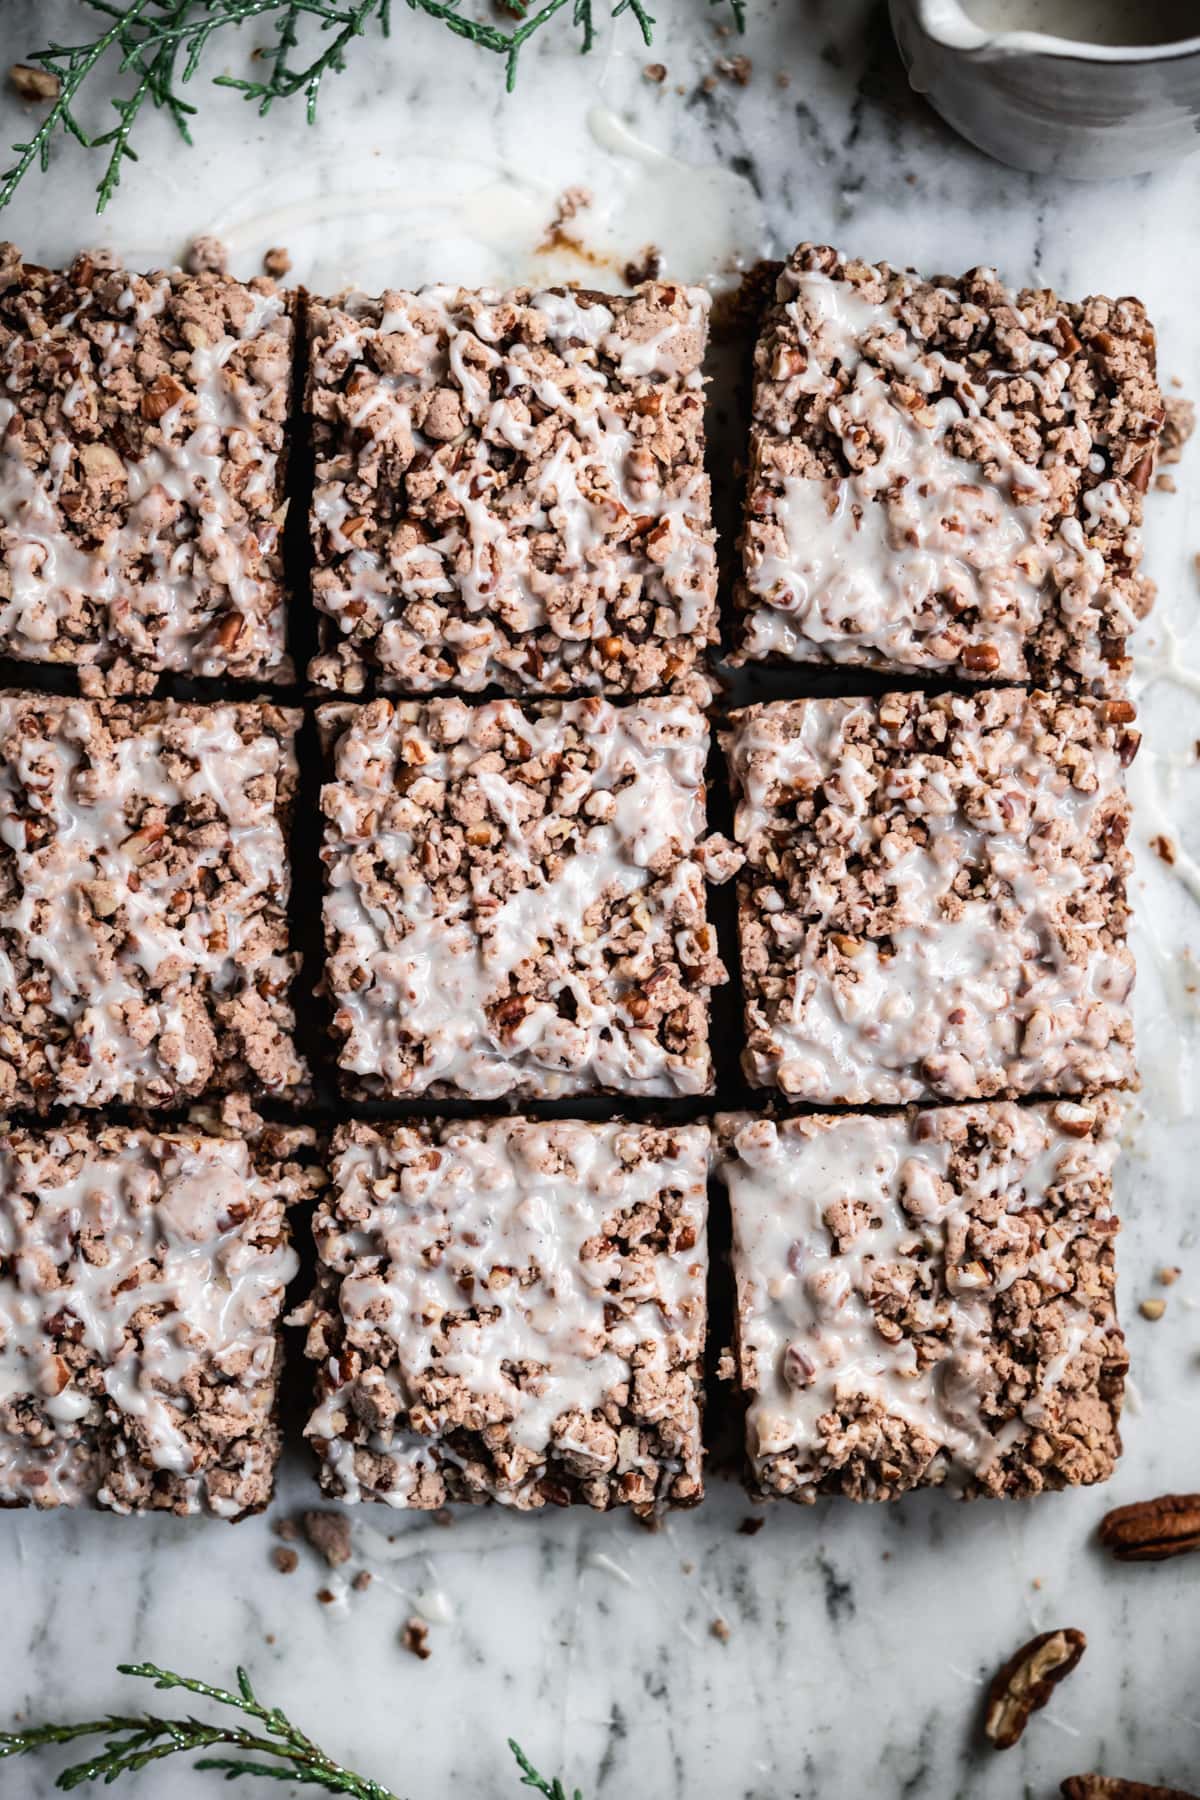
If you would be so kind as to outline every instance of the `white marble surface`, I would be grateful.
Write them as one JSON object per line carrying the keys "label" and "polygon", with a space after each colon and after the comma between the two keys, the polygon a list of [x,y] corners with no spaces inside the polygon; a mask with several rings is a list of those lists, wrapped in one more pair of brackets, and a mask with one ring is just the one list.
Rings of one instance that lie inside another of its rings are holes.
{"label": "white marble surface", "polygon": [[[78,1712],[117,1703],[116,1660],[144,1656],[223,1679],[239,1659],[320,1738],[412,1800],[449,1793],[468,1800],[514,1791],[503,1742],[514,1733],[543,1769],[560,1770],[592,1800],[900,1796],[1051,1796],[1066,1773],[1094,1768],[1200,1788],[1200,1560],[1121,1570],[1100,1557],[1092,1532],[1109,1505],[1200,1483],[1200,1356],[1196,950],[1200,931],[1200,724],[1200,635],[1196,632],[1200,449],[1190,451],[1175,495],[1152,496],[1150,567],[1161,583],[1161,608],[1141,647],[1148,750],[1136,766],[1140,1031],[1145,1079],[1121,1175],[1121,1298],[1135,1367],[1123,1465],[1110,1487],[1025,1505],[964,1507],[928,1495],[890,1511],[835,1505],[773,1510],[755,1538],[736,1534],[750,1507],[722,1478],[703,1507],[650,1536],[621,1518],[471,1516],[449,1528],[377,1513],[355,1519],[356,1563],[375,1571],[371,1589],[324,1607],[314,1599],[326,1576],[308,1552],[288,1578],[271,1568],[268,1520],[242,1525],[11,1515],[0,1518],[0,1586],[5,1616],[0,1713]],[[299,278],[312,282],[508,277],[540,268],[602,284],[650,239],[664,246],[669,272],[695,278],[806,235],[926,268],[996,262],[1015,280],[1143,294],[1160,326],[1163,374],[1200,393],[1200,159],[1155,178],[1095,188],[1047,184],[1003,171],[957,142],[906,92],[881,9],[851,0],[750,0],[751,86],[700,87],[722,45],[703,0],[664,0],[657,49],[669,80],[652,88],[627,21],[580,62],[563,47],[530,55],[515,99],[502,97],[497,67],[398,6],[392,44],[358,52],[309,133],[294,112],[265,125],[231,95],[208,98],[193,153],[172,147],[160,121],[99,228],[90,214],[92,170],[76,152],[29,186],[0,225],[43,262],[101,240],[143,263],[179,255],[188,234],[217,226],[247,274],[269,243],[289,244]],[[1085,1628],[1091,1643],[1082,1667],[1007,1756],[979,1745],[981,1683],[1032,1632],[1061,1623]],[[556,193],[578,182],[596,195],[581,235],[608,267],[535,256]],[[0,63],[81,15],[78,6],[5,0]],[[175,1770],[141,1777],[141,1792],[184,1800],[214,1791],[213,1778]],[[0,1765],[2,1800],[48,1795],[51,1765]],[[1183,1266],[1159,1324],[1137,1312],[1163,1262]],[[312,1498],[306,1462],[289,1459],[277,1512]],[[404,1619],[429,1616],[432,1660],[420,1662],[400,1647]],[[1169,870],[1146,846],[1165,830],[1184,852]],[[0,105],[0,139],[22,135],[19,106]],[[1172,671],[1166,622],[1181,645]]]}

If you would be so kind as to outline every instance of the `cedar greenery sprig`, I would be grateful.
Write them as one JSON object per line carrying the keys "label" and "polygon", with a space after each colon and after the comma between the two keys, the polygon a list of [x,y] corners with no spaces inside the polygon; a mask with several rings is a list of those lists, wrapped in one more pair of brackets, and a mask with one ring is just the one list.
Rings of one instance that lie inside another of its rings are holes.
{"label": "cedar greenery sprig", "polygon": [[[170,1719],[149,1713],[109,1716],[73,1724],[43,1723],[21,1731],[0,1732],[0,1758],[28,1755],[49,1746],[71,1743],[90,1736],[104,1739],[103,1748],[89,1759],[66,1769],[57,1777],[56,1787],[68,1792],[94,1780],[109,1784],[171,1756],[221,1748],[237,1751],[235,1756],[200,1756],[194,1766],[232,1782],[241,1777],[284,1781],[359,1800],[400,1800],[390,1789],[337,1763],[277,1707],[268,1707],[258,1699],[245,1668],[238,1667],[236,1692],[147,1663],[117,1665],[119,1673],[151,1681],[157,1691],[180,1689],[240,1713],[260,1726],[260,1731],[232,1723],[208,1723],[191,1715]],[[508,1741],[522,1774],[522,1785],[532,1787],[550,1800],[567,1800],[566,1790],[557,1778],[549,1782],[534,1769],[516,1743]],[[572,1800],[583,1800],[577,1788]]]}
{"label": "cedar greenery sprig", "polygon": [[[350,46],[373,29],[387,37],[392,25],[392,0],[123,0],[79,0],[83,10],[107,22],[94,36],[79,43],[54,42],[26,54],[25,64],[50,78],[49,110],[32,137],[12,147],[17,160],[0,175],[0,210],[7,206],[30,170],[48,171],[52,147],[60,139],[71,137],[86,149],[108,151],[97,188],[99,213],[117,192],[125,160],[138,160],[130,139],[147,106],[167,113],[187,145],[197,108],[180,92],[197,74],[207,51],[222,32],[260,20],[271,22],[275,41],[251,51],[261,70],[253,78],[216,74],[213,84],[236,89],[264,115],[274,103],[303,95],[309,124],[313,123],[324,77],[343,71]],[[504,59],[507,90],[513,90],[522,49],[567,7],[584,53],[596,39],[595,0],[501,0],[513,23],[505,25],[462,11],[464,0],[404,0],[410,10],[424,13],[458,36]],[[118,119],[107,130],[89,132],[80,116],[82,102],[97,93],[101,64],[129,90],[108,94]],[[652,42],[655,20],[644,0],[608,0],[611,18],[632,17],[647,48]],[[728,3],[739,31],[744,28],[746,0],[709,0],[710,5]],[[311,48],[301,53],[301,26],[310,27]]]}
{"label": "cedar greenery sprig", "polygon": [[[532,1765],[516,1741],[510,1738],[508,1745],[522,1773],[521,1785],[535,1790],[547,1800],[568,1800],[568,1795],[560,1779],[547,1780]],[[569,1800],[583,1800],[581,1792],[577,1787]]]}

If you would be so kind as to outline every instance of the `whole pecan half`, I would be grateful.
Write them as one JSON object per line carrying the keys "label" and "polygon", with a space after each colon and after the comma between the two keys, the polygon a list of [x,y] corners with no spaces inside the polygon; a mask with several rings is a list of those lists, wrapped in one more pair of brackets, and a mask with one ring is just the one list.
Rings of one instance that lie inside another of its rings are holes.
{"label": "whole pecan half", "polygon": [[1066,1778],[1061,1784],[1060,1791],[1065,1800],[1197,1800],[1196,1796],[1179,1789],[1154,1786],[1135,1781],[1095,1774],[1086,1774]]}
{"label": "whole pecan half", "polygon": [[1099,1531],[1100,1541],[1119,1561],[1155,1561],[1200,1549],[1200,1494],[1182,1495],[1171,1494],[1113,1509],[1102,1519]]}
{"label": "whole pecan half", "polygon": [[1008,1749],[1017,1743],[1032,1713],[1042,1708],[1049,1700],[1057,1685],[1076,1667],[1086,1648],[1086,1637],[1078,1630],[1067,1628],[1041,1634],[1025,1645],[998,1671],[989,1688],[985,1721],[986,1734],[996,1749]]}

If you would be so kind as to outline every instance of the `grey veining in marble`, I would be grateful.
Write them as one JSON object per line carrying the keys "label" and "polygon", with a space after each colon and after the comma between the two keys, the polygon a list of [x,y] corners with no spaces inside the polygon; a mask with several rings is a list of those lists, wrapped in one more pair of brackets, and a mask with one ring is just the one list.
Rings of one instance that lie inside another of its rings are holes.
{"label": "grey veining in marble", "polygon": [[[1094,1546],[1095,1523],[1110,1505],[1200,1483],[1200,1110],[1198,1102],[1200,887],[1199,447],[1176,472],[1180,492],[1150,497],[1150,568],[1161,584],[1160,611],[1140,642],[1143,722],[1151,744],[1135,768],[1140,1033],[1145,1081],[1121,1174],[1121,1298],[1135,1368],[1122,1468],[1109,1488],[1020,1505],[962,1506],[928,1495],[894,1509],[775,1508],[754,1537],[736,1530],[752,1510],[729,1481],[714,1478],[708,1503],[651,1536],[620,1517],[470,1515],[449,1528],[365,1508],[355,1519],[356,1562],[375,1572],[370,1591],[317,1602],[327,1574],[307,1552],[289,1577],[272,1568],[270,1524],[0,1516],[1,1713],[100,1710],[122,1696],[111,1665],[142,1655],[224,1679],[239,1659],[323,1741],[413,1800],[515,1794],[502,1745],[513,1733],[543,1769],[560,1770],[592,1800],[802,1800],[1050,1797],[1065,1774],[1092,1767],[1200,1789],[1200,1559],[1139,1569],[1110,1566]],[[361,52],[325,96],[316,133],[293,112],[265,124],[231,95],[207,98],[194,152],[176,151],[157,121],[148,137],[169,155],[133,167],[99,228],[90,215],[93,170],[78,153],[63,155],[46,184],[31,181],[2,224],[42,262],[102,240],[144,264],[180,255],[186,235],[217,226],[248,274],[270,243],[291,246],[297,278],[315,283],[507,278],[540,270],[603,284],[650,240],[665,248],[669,273],[698,278],[805,236],[932,269],[995,262],[1015,281],[1142,294],[1160,326],[1163,374],[1200,393],[1200,159],[1155,177],[1091,188],[1046,183],[998,168],[959,142],[906,90],[881,7],[850,0],[750,0],[751,85],[701,85],[725,45],[703,0],[660,0],[661,88],[643,79],[645,55],[624,22],[583,62],[562,46],[533,52],[514,100],[502,97],[497,67],[398,6],[392,45]],[[1038,1629],[1081,1626],[1091,1642],[1081,1667],[1007,1756],[980,1747],[981,1689],[993,1668]],[[595,195],[579,234],[613,269],[535,254],[558,193],[575,183]],[[76,6],[7,0],[0,18],[0,63],[81,15]],[[0,1800],[44,1800],[53,1765],[1,1765]],[[144,1776],[140,1792],[182,1800],[217,1791],[213,1779],[181,1770]],[[307,1462],[291,1456],[277,1512],[312,1501]],[[406,1617],[428,1617],[433,1657],[421,1663],[399,1643]],[[2,141],[23,135],[22,110],[9,95],[0,105]],[[1162,1321],[1144,1321],[1137,1303],[1154,1291],[1168,1298]],[[1180,848],[1170,868],[1147,845],[1162,832]],[[1184,1269],[1170,1293],[1153,1283],[1164,1262]]]}

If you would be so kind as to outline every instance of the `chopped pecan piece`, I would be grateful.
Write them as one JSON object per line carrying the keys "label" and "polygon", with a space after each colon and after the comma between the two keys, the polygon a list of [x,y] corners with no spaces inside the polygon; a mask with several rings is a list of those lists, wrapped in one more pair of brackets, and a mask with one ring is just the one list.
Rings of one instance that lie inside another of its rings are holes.
{"label": "chopped pecan piece", "polygon": [[1000,665],[1000,653],[994,646],[987,644],[966,646],[962,651],[960,659],[964,667],[974,673],[986,674],[994,672]]}
{"label": "chopped pecan piece", "polygon": [[1002,1750],[1014,1746],[1021,1736],[1032,1713],[1045,1706],[1059,1683],[1076,1667],[1086,1648],[1086,1637],[1078,1630],[1066,1628],[1040,1634],[1018,1651],[996,1674],[989,1690],[985,1724],[986,1735],[995,1747]]}
{"label": "chopped pecan piece", "polygon": [[1114,1509],[1105,1516],[1099,1528],[1100,1542],[1120,1561],[1157,1561],[1200,1549],[1200,1494],[1187,1495],[1167,1495]]}

